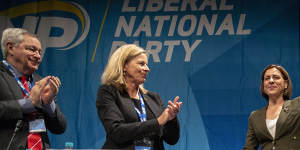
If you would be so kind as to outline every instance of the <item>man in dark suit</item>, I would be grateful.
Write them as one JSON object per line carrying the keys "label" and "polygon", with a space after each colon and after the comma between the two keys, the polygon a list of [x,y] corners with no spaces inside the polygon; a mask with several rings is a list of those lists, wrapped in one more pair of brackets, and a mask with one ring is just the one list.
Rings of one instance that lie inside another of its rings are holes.
{"label": "man in dark suit", "polygon": [[0,62],[0,130],[0,149],[7,149],[8,147],[12,150],[25,150],[27,147],[33,150],[38,149],[45,149],[50,148],[49,138],[48,140],[47,130],[56,134],[62,134],[66,129],[66,119],[56,103],[56,96],[58,93],[61,82],[58,77],[48,76],[43,78],[36,73],[35,72],[42,60],[43,51],[41,48],[41,42],[36,36],[23,29],[17,28],[8,28],[3,31],[1,44],[2,52],[4,60]]}

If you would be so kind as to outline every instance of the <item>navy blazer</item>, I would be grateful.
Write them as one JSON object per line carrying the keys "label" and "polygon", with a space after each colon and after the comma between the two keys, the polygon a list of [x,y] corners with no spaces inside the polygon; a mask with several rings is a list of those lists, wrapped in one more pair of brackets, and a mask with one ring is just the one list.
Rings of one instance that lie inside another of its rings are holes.
{"label": "navy blazer", "polygon": [[296,150],[300,149],[300,97],[298,97],[293,100],[288,100],[284,102],[283,106],[276,124],[275,138],[272,137],[267,128],[266,123],[266,107],[256,111],[252,112],[249,118],[248,133],[247,131],[246,143],[243,150],[257,150],[260,145],[262,150],[270,150],[274,147],[277,150]]}
{"label": "navy blazer", "polygon": [[[25,150],[26,145],[27,141],[27,136],[29,132],[29,122],[27,118],[26,119],[27,115],[23,113],[22,109],[17,100],[24,98],[22,91],[11,72],[9,71],[1,61],[0,64],[0,124],[0,149],[6,149],[10,140],[12,136],[18,120],[23,120],[21,127],[17,132],[15,137],[11,145],[10,150]],[[37,108],[41,114],[44,119],[47,130],[53,133],[60,134],[64,132],[66,128],[66,120],[64,116],[57,105],[56,106],[55,114],[55,118],[49,117],[45,111],[44,113],[42,108]],[[48,137],[47,132],[41,134],[43,144],[43,148],[50,148],[50,145]],[[34,82],[38,82],[41,78],[38,74],[34,73]]]}
{"label": "navy blazer", "polygon": [[164,141],[171,145],[176,144],[180,136],[179,133],[180,133],[179,122],[177,118],[168,122],[163,127],[159,126],[157,119],[162,113],[164,111],[165,107],[159,95],[151,92],[146,92],[148,93],[142,95],[145,103],[149,106],[150,110],[155,116],[156,118],[142,122],[140,120],[134,108],[134,102],[130,97],[127,92],[121,92],[111,85],[101,85],[98,90],[96,105],[100,119],[106,131],[106,139],[105,143],[102,148],[107,149],[121,149],[125,148],[129,149],[133,149],[134,145],[134,140],[139,139],[143,137],[156,135],[159,140],[159,149],[162,150],[164,149],[163,142]]}

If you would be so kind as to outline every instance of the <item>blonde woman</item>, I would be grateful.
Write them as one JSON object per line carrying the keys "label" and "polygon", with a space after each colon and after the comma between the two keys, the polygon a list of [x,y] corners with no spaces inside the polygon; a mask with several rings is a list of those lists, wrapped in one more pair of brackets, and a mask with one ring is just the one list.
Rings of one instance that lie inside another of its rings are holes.
{"label": "blonde woman", "polygon": [[159,95],[148,91],[143,87],[143,83],[146,81],[146,77],[149,71],[148,62],[148,58],[145,50],[133,44],[124,45],[115,51],[110,58],[102,76],[102,83],[98,90],[96,105],[100,119],[106,131],[106,141],[102,148],[105,149],[139,149],[164,150],[163,141],[171,145],[176,144],[180,136],[180,130],[177,115],[180,109],[182,102],[178,102],[179,97],[176,97],[173,102],[169,101],[167,107],[165,107]]}

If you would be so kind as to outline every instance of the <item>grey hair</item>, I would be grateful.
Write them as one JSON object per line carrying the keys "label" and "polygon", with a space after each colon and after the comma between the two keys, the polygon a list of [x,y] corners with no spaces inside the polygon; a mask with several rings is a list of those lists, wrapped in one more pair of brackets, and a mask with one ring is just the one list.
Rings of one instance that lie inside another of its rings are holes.
{"label": "grey hair", "polygon": [[7,51],[6,46],[8,42],[10,42],[14,44],[14,46],[18,46],[24,39],[24,36],[22,35],[28,34],[32,34],[30,33],[26,30],[21,28],[8,28],[4,30],[2,34],[1,46],[3,58],[6,59],[7,55]]}

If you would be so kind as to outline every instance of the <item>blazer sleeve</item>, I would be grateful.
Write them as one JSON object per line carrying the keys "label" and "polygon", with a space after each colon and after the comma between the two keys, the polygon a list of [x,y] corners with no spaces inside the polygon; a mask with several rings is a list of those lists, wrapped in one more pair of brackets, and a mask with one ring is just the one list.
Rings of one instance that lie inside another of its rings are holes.
{"label": "blazer sleeve", "polygon": [[65,132],[67,126],[67,122],[65,116],[64,116],[56,102],[56,98],[54,101],[55,101],[55,115],[54,117],[50,117],[46,112],[44,112],[44,116],[46,128],[51,132],[55,134],[61,134]]}
{"label": "blazer sleeve", "polygon": [[[43,114],[44,119],[47,130],[48,130],[52,133],[57,134],[61,134],[65,132],[66,128],[66,119],[59,107],[57,103],[57,98],[56,98],[52,100],[54,101],[56,106],[55,107],[55,115],[51,117],[46,113],[44,109],[40,107],[36,107],[37,110],[42,112]],[[43,78],[34,72],[35,82],[40,80]]]}
{"label": "blazer sleeve", "polygon": [[[115,144],[121,145],[133,140],[141,138],[150,133],[160,133],[160,128],[157,119],[148,120],[143,122],[135,122],[127,121],[124,116],[119,104],[121,100],[117,95],[118,91],[114,87],[106,85],[101,85],[98,90],[96,105],[100,119],[106,131],[107,136],[107,140],[112,140]],[[128,108],[123,108],[126,109]]]}
{"label": "blazer sleeve", "polygon": [[163,128],[163,136],[164,142],[165,140],[168,144],[173,145],[177,143],[180,137],[180,130],[178,118],[176,116],[176,118],[166,123]]}
{"label": "blazer sleeve", "polygon": [[23,113],[21,108],[19,104],[16,100],[12,100],[2,101],[1,99],[0,104],[0,120],[16,120],[23,119]]}
{"label": "blazer sleeve", "polygon": [[23,112],[17,100],[23,98],[23,96],[22,92],[18,86],[13,76],[11,75],[0,65],[0,111],[0,120],[16,120],[23,119]]}
{"label": "blazer sleeve", "polygon": [[252,112],[248,120],[248,129],[246,139],[246,143],[244,147],[243,146],[243,150],[257,150],[259,145],[259,143],[254,130],[253,124],[253,120],[255,112]]}
{"label": "blazer sleeve", "polygon": [[[180,137],[180,127],[178,118],[177,117],[172,120],[168,121],[162,128],[162,137],[165,142],[171,145],[173,145],[177,143]],[[166,107],[163,102],[161,98],[158,94],[154,93],[150,93],[149,96],[156,100],[160,107],[161,111],[165,111],[164,110]]]}

